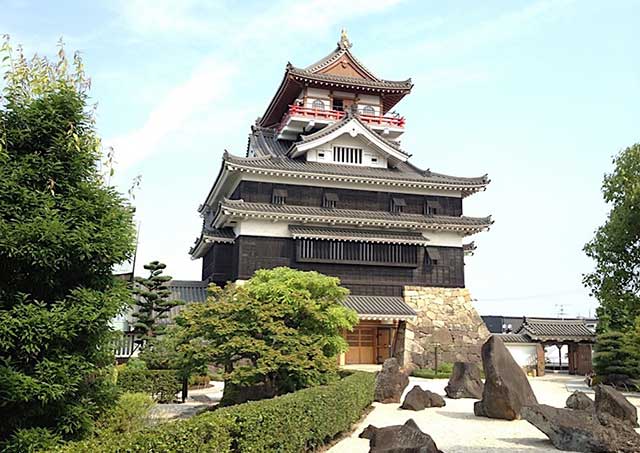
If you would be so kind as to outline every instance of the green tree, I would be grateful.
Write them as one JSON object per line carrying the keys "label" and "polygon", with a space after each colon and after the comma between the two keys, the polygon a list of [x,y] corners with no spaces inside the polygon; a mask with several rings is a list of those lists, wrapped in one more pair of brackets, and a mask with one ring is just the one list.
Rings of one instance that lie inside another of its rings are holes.
{"label": "green tree", "polygon": [[303,272],[282,267],[269,270],[259,270],[243,285],[228,284],[223,290],[211,286],[211,295],[205,304],[194,304],[186,308],[176,320],[182,328],[182,350],[204,349],[208,362],[223,366],[225,371],[225,391],[222,404],[227,404],[276,395],[314,385],[328,383],[337,377],[337,354],[346,350],[348,345],[341,334],[343,330],[351,330],[357,322],[356,313],[340,304],[349,291],[339,286],[339,279],[313,272]]}
{"label": "green tree", "polygon": [[172,308],[185,303],[182,301],[170,299],[171,291],[165,284],[173,278],[162,274],[167,265],[158,261],[153,261],[143,266],[151,273],[148,278],[136,277],[133,293],[138,296],[136,301],[137,311],[132,315],[135,319],[134,326],[135,331],[141,336],[143,341],[146,342],[156,336],[163,334],[167,324],[159,321],[166,321]]}
{"label": "green tree", "polygon": [[7,38],[2,46],[1,60],[5,63],[4,86],[0,100],[0,444],[16,434],[4,448],[22,450],[26,440],[48,442],[54,437],[77,437],[91,430],[95,419],[114,399],[112,337],[110,321],[131,299],[130,292],[112,278],[112,267],[130,258],[134,249],[133,210],[113,188],[107,186],[97,167],[101,154],[100,141],[95,131],[93,109],[87,104],[89,83],[78,55],[69,63],[61,46],[55,63],[37,55],[28,61],[20,49],[12,50]]}
{"label": "green tree", "polygon": [[632,346],[629,342],[627,337],[623,333],[616,331],[610,331],[608,332],[599,334],[594,349],[594,370],[598,376],[605,377],[611,375],[619,375],[634,376],[637,372],[637,363],[634,363],[634,354],[632,350]]}
{"label": "green tree", "polygon": [[598,228],[593,239],[584,248],[587,255],[595,260],[595,270],[584,277],[584,282],[601,304],[597,311],[600,320],[599,329],[604,332],[614,330],[625,332],[632,328],[640,313],[640,144],[636,144],[621,152],[613,159],[614,169],[612,173],[606,175],[602,187],[602,191],[605,201],[612,206],[605,224]]}

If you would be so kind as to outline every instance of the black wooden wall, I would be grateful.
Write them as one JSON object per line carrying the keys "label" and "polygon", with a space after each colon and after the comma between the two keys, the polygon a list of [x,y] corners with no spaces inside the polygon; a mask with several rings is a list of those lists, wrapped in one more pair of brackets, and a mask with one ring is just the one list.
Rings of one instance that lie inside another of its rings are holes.
{"label": "black wooden wall", "polygon": [[242,199],[247,202],[271,203],[273,190],[275,188],[288,190],[286,204],[293,205],[321,207],[325,191],[337,194],[339,199],[336,208],[341,209],[348,209],[382,211],[389,211],[391,199],[395,197],[404,199],[406,203],[404,213],[424,214],[425,201],[435,201],[439,203],[441,209],[436,213],[439,215],[462,216],[462,198],[438,196],[427,196],[397,193],[328,188],[267,183],[250,181],[242,181],[233,193],[230,198],[235,199]]}
{"label": "black wooden wall", "polygon": [[449,287],[464,287],[464,256],[462,248],[454,247],[437,247],[440,252],[440,259],[436,265],[431,266],[426,262],[424,247],[418,247],[418,266],[414,268],[374,265],[327,263],[307,263],[297,262],[295,240],[288,238],[277,238],[246,236],[241,236],[236,239],[235,244],[215,244],[204,257],[202,278],[219,284],[238,279],[249,279],[257,269],[287,266],[303,270],[313,270],[329,275],[339,277],[343,285],[351,289],[353,294],[374,295],[401,295],[403,286],[409,285]]}

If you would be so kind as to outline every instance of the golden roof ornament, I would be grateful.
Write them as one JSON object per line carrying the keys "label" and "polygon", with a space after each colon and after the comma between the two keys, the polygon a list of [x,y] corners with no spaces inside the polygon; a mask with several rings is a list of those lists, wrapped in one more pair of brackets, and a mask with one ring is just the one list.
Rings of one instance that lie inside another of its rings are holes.
{"label": "golden roof ornament", "polygon": [[338,46],[342,49],[347,49],[351,48],[352,44],[349,40],[347,35],[347,31],[344,27],[341,31],[340,39],[338,43]]}

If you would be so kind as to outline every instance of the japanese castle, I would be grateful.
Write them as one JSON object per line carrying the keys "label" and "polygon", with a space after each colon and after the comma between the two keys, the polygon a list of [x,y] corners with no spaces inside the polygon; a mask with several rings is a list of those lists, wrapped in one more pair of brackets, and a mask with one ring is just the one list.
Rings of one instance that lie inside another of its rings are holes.
{"label": "japanese castle", "polygon": [[[346,335],[350,346],[341,363],[380,363],[393,354],[406,361],[420,362],[419,354],[424,354],[419,343],[430,340],[408,332],[421,324],[425,304],[430,300],[458,298],[465,286],[464,255],[474,247],[466,237],[490,228],[492,218],[463,216],[463,199],[487,188],[489,177],[457,177],[420,169],[410,162],[411,153],[400,145],[406,126],[405,118],[391,111],[413,88],[412,80],[392,81],[378,78],[352,54],[349,40],[344,30],[334,51],[306,68],[287,64],[281,84],[263,114],[251,128],[244,156],[224,153],[221,168],[199,211],[203,219],[203,230],[190,252],[193,259],[202,258],[202,281],[218,284],[249,279],[257,269],[283,266],[335,276],[352,292],[344,304],[359,312],[360,326]],[[468,349],[450,328],[451,345],[459,343]],[[474,325],[483,323],[471,307]],[[449,321],[441,321],[446,329]]]}

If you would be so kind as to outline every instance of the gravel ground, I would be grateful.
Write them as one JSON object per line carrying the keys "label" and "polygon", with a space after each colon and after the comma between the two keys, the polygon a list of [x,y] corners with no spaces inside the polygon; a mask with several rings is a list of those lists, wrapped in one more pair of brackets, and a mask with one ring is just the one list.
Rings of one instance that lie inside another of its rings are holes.
{"label": "gravel ground", "polygon": [[[536,452],[558,452],[541,432],[524,420],[506,421],[473,416],[473,404],[476,400],[468,399],[453,400],[445,398],[446,406],[442,408],[431,408],[416,412],[399,409],[399,404],[384,404],[374,403],[374,408],[349,437],[342,440],[327,451],[331,453],[365,453],[369,451],[368,440],[357,438],[361,431],[370,424],[379,427],[402,424],[412,417],[422,430],[433,438],[439,449],[446,453],[472,453],[489,452],[493,453]],[[580,378],[564,375],[551,374],[544,377],[530,379],[532,387],[540,403],[563,407],[568,396],[575,390],[587,390]],[[443,395],[447,380],[430,380],[411,378],[407,391],[416,385]],[[640,409],[640,397],[629,397],[630,401]]]}

